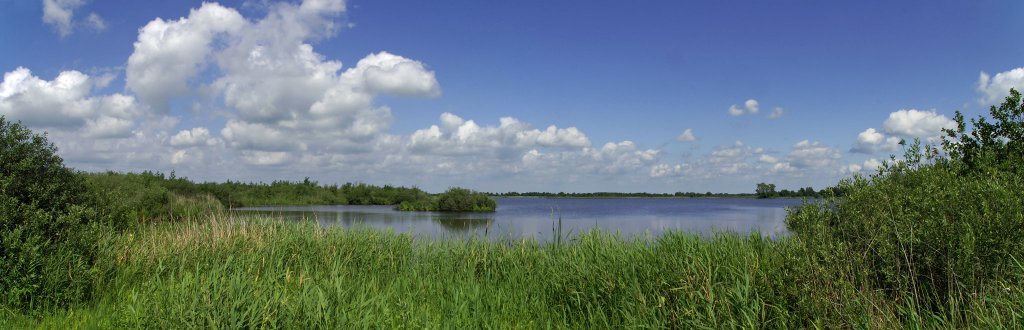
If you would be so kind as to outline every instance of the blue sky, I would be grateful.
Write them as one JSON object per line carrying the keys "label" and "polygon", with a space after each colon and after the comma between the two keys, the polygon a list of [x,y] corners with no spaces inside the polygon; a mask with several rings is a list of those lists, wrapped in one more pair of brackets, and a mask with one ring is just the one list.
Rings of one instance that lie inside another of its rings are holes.
{"label": "blue sky", "polygon": [[1024,5],[1015,1],[520,1],[228,1],[205,4],[199,1],[0,0],[0,70],[6,74],[0,92],[0,114],[48,132],[69,164],[82,170],[166,170],[198,180],[268,180],[310,177],[326,183],[354,181],[419,186],[435,192],[453,185],[491,191],[751,191],[757,182],[773,182],[784,188],[822,187],[857,173],[870,173],[880,161],[900,152],[897,140],[917,138],[933,142],[957,109],[970,116],[983,113],[1012,87],[1024,87],[1021,58]]}

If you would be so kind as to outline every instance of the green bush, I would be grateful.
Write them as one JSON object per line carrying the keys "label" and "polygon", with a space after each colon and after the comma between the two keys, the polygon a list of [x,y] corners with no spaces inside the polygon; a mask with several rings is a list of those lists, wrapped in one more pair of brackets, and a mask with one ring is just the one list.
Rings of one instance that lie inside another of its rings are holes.
{"label": "green bush", "polygon": [[922,147],[916,142],[908,147],[902,160],[894,159],[877,173],[868,177],[856,177],[840,182],[836,190],[844,192],[842,197],[828,197],[817,203],[806,204],[791,212],[787,219],[787,227],[804,245],[810,260],[821,273],[805,273],[809,277],[825,275],[865,292],[882,294],[886,299],[927,311],[942,311],[957,318],[958,308],[975,303],[994,290],[1002,290],[1022,276],[1020,264],[1024,259],[1024,194],[1024,173],[1019,165],[1024,158],[1024,148],[1020,148],[1022,120],[1019,92],[1013,91],[1002,106],[991,108],[996,124],[989,124],[982,118],[973,121],[975,128],[968,134],[962,116],[957,113],[958,129],[947,131],[948,137],[944,144],[945,156],[936,148]]}
{"label": "green bush", "polygon": [[436,197],[437,211],[448,212],[493,212],[496,208],[496,201],[483,193],[471,191],[469,189],[453,187],[440,194]]}
{"label": "green bush", "polygon": [[95,195],[99,205],[118,216],[117,221],[120,225],[129,226],[137,223],[148,222],[166,218],[170,211],[171,193],[164,187],[163,180],[147,172],[139,174],[130,173],[124,174],[112,172],[104,173],[82,173],[81,175],[89,189]]}
{"label": "green bush", "polygon": [[55,154],[56,148],[42,135],[34,134],[20,123],[11,123],[0,116],[0,304],[11,308],[22,309],[67,305],[87,298],[91,291],[90,269],[96,255],[98,241],[106,231],[103,213],[97,211],[85,184],[72,170],[64,167],[62,159]]}

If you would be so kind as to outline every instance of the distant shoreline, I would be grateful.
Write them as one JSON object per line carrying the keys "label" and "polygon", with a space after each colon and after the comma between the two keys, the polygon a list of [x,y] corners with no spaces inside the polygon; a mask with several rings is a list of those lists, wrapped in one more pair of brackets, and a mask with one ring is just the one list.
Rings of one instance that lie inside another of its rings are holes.
{"label": "distant shoreline", "polygon": [[[728,198],[751,199],[758,199],[758,197],[754,195],[739,195],[717,196],[523,196],[519,195],[515,196],[488,195],[493,198],[511,198],[520,199],[537,198],[560,199],[715,199]],[[781,196],[779,197],[763,198],[766,199],[789,199],[812,198],[815,197],[803,196]]]}

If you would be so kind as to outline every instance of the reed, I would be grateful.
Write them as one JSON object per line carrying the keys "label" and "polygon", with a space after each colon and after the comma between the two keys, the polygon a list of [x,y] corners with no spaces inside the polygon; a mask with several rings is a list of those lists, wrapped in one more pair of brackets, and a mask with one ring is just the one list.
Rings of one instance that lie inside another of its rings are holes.
{"label": "reed", "polygon": [[[215,214],[183,221],[145,225],[116,236],[100,253],[93,302],[28,317],[8,311],[0,314],[0,326],[52,328],[439,328],[696,328],[897,327],[907,324],[943,326],[1020,327],[1024,305],[1021,278],[990,287],[987,297],[956,308],[971,311],[967,320],[957,311],[924,312],[912,304],[851,286],[855,281],[825,283],[835,272],[816,269],[802,243],[792,238],[770,239],[757,235],[718,234],[710,237],[674,232],[655,237],[624,238],[604,231],[583,232],[560,244],[543,244],[531,239],[426,239],[366,228],[320,228],[311,222],[289,223],[254,217],[232,218]],[[1017,264],[1017,274],[1024,274],[1024,266]]]}

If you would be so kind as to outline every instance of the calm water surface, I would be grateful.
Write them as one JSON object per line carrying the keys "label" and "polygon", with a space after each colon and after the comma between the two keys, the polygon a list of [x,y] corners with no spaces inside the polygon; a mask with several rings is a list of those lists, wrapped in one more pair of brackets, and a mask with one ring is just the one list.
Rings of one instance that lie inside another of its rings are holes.
{"label": "calm water surface", "polygon": [[560,218],[562,235],[566,237],[594,228],[618,232],[625,236],[650,234],[656,236],[667,230],[677,230],[705,234],[717,231],[730,231],[744,233],[757,231],[768,237],[786,233],[784,222],[787,207],[800,205],[801,199],[666,198],[656,199],[558,199],[536,198],[497,198],[499,208],[493,213],[399,212],[388,206],[362,206],[348,205],[238,208],[236,214],[262,214],[292,220],[314,220],[324,227],[337,226],[345,227],[366,226],[408,233],[421,237],[465,237],[474,236],[528,238],[547,240],[552,239]]}

